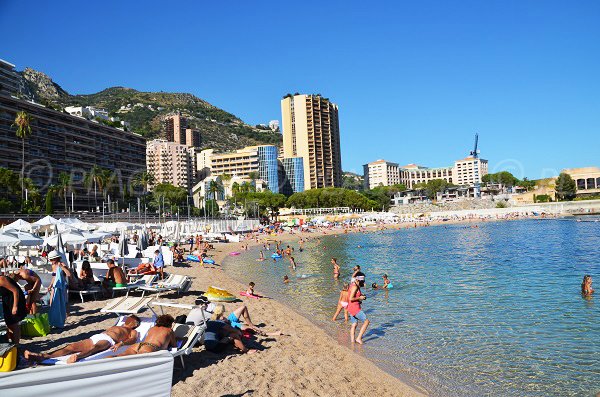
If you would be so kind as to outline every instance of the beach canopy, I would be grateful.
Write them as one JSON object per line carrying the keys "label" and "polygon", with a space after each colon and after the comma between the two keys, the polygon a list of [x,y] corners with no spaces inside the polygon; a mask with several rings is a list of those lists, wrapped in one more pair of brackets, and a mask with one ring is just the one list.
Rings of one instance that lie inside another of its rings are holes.
{"label": "beach canopy", "polygon": [[[76,230],[68,230],[66,231],[58,232],[44,239],[44,245],[49,245],[54,247],[58,246],[57,245],[59,234],[64,244],[71,244],[69,245],[81,244],[87,242],[94,243],[102,241],[106,237],[106,233],[93,233],[84,231]],[[55,226],[57,231],[58,229],[57,224]]]}
{"label": "beach canopy", "polygon": [[22,219],[19,219],[9,224],[4,227],[4,230],[13,230],[29,232],[32,228],[32,225],[28,222]]}
{"label": "beach canopy", "polygon": [[103,231],[112,232],[116,232],[124,230],[132,230],[141,228],[141,226],[126,222],[114,222],[112,223],[102,223],[98,224],[99,226],[99,230]]}
{"label": "beach canopy", "polygon": [[33,223],[32,226],[40,227],[45,226],[53,225],[58,223],[58,220],[49,215],[48,215]]}
{"label": "beach canopy", "polygon": [[124,232],[122,232],[120,237],[119,239],[118,250],[117,254],[121,257],[124,258],[129,254],[129,250],[128,246],[127,239]]}
{"label": "beach canopy", "polygon": [[42,245],[43,239],[34,235],[30,233],[16,230],[3,231],[2,235],[12,238],[16,239],[17,243],[13,245],[26,246],[35,246]]}
{"label": "beach canopy", "polygon": [[60,222],[78,229],[88,231],[96,229],[97,227],[96,225],[84,222],[77,218],[62,218],[58,221]]}
{"label": "beach canopy", "polygon": [[18,238],[15,236],[9,233],[0,233],[0,247],[9,247],[18,246],[19,242]]}

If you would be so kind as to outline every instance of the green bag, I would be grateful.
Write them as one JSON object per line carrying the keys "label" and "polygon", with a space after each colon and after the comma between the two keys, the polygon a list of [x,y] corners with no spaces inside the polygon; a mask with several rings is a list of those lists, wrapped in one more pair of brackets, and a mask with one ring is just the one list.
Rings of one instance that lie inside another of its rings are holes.
{"label": "green bag", "polygon": [[42,314],[32,315],[28,315],[23,321],[21,325],[21,332],[23,336],[35,337],[38,336],[46,336],[50,331],[50,325],[47,312]]}

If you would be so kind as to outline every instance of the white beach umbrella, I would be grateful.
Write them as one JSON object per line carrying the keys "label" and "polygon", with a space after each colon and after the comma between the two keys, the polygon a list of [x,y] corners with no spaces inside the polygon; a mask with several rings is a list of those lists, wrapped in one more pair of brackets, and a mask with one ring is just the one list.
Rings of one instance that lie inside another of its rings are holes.
{"label": "white beach umbrella", "polygon": [[7,236],[12,236],[18,240],[18,245],[23,246],[35,246],[42,245],[43,239],[36,236],[30,233],[14,230],[9,230],[2,233]]}
{"label": "white beach umbrella", "polygon": [[89,239],[81,231],[71,230],[60,232],[58,232],[58,228],[55,224],[56,233],[52,235],[44,240],[44,245],[48,245],[56,247],[59,239],[61,240],[63,244],[71,244],[71,245],[84,243]]}
{"label": "white beach umbrella", "polygon": [[19,219],[9,224],[4,227],[4,230],[12,230],[29,232],[32,228],[32,225],[28,222],[22,219]]}
{"label": "white beach umbrella", "polygon": [[19,242],[18,238],[15,236],[9,233],[0,233],[0,247],[9,247],[18,246]]}
{"label": "white beach umbrella", "polygon": [[59,221],[55,218],[49,215],[48,215],[43,218],[31,224],[33,230],[40,232],[53,229],[52,226],[57,224]]}

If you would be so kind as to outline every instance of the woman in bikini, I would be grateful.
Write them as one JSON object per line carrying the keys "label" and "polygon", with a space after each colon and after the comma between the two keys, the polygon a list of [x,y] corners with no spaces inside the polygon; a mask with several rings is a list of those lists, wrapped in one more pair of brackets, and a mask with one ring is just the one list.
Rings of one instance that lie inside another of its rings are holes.
{"label": "woman in bikini", "polygon": [[331,261],[332,266],[333,264],[333,273],[334,279],[338,279],[340,275],[340,267],[338,263],[336,258],[332,258]]}
{"label": "woman in bikini", "polygon": [[131,345],[125,352],[113,357],[118,357],[138,354],[155,352],[177,346],[175,334],[171,327],[174,322],[174,318],[170,315],[162,315],[157,318],[154,326],[149,331],[143,342],[138,343]]}

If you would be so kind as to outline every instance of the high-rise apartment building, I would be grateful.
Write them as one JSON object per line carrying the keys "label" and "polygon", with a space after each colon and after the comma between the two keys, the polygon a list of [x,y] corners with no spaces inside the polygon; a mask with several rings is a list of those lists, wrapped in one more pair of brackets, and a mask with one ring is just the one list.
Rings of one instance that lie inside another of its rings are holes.
{"label": "high-rise apartment building", "polygon": [[194,183],[195,165],[195,156],[194,149],[185,145],[160,139],[156,139],[147,143],[146,152],[146,163],[148,172],[154,176],[156,182],[149,188],[152,189],[156,184],[167,183],[190,190]]}
{"label": "high-rise apartment building", "polygon": [[393,186],[401,183],[400,176],[400,169],[398,164],[386,161],[387,160],[379,160],[363,165],[364,173],[364,185],[365,189],[372,189],[379,186]]}
{"label": "high-rise apartment building", "polygon": [[0,60],[0,92],[4,91],[5,94],[16,94],[19,90],[19,85],[17,73],[14,71],[15,65],[1,59]]}
{"label": "high-rise apartment building", "polygon": [[189,128],[188,127],[187,119],[178,114],[174,115],[168,116],[164,119],[165,136],[167,141],[185,145],[191,147],[199,147],[201,143],[201,137],[199,131]]}
{"label": "high-rise apartment building", "polygon": [[340,187],[342,183],[342,175],[338,107],[328,99],[318,95],[288,95],[281,100],[284,157],[288,158],[295,157],[302,157],[303,161],[305,190],[314,188],[333,187]]}
{"label": "high-rise apartment building", "polygon": [[[16,99],[3,89],[0,93],[0,166],[20,174],[22,142],[15,134],[15,130],[12,126],[18,111],[24,111],[32,117],[31,127],[33,132],[25,141],[25,176],[31,178],[42,194],[46,193],[49,186],[59,184],[59,174],[65,171],[71,178],[71,190],[73,194],[69,194],[68,207],[73,202],[75,210],[89,210],[102,204],[104,192],[98,191],[94,196],[94,189],[85,185],[84,180],[94,166],[110,170],[113,177],[109,188],[113,199],[122,195],[131,184],[136,174],[145,171],[146,167],[145,155],[146,143],[142,136],[61,112],[24,100]],[[64,200],[55,200],[55,208],[63,210]]]}

